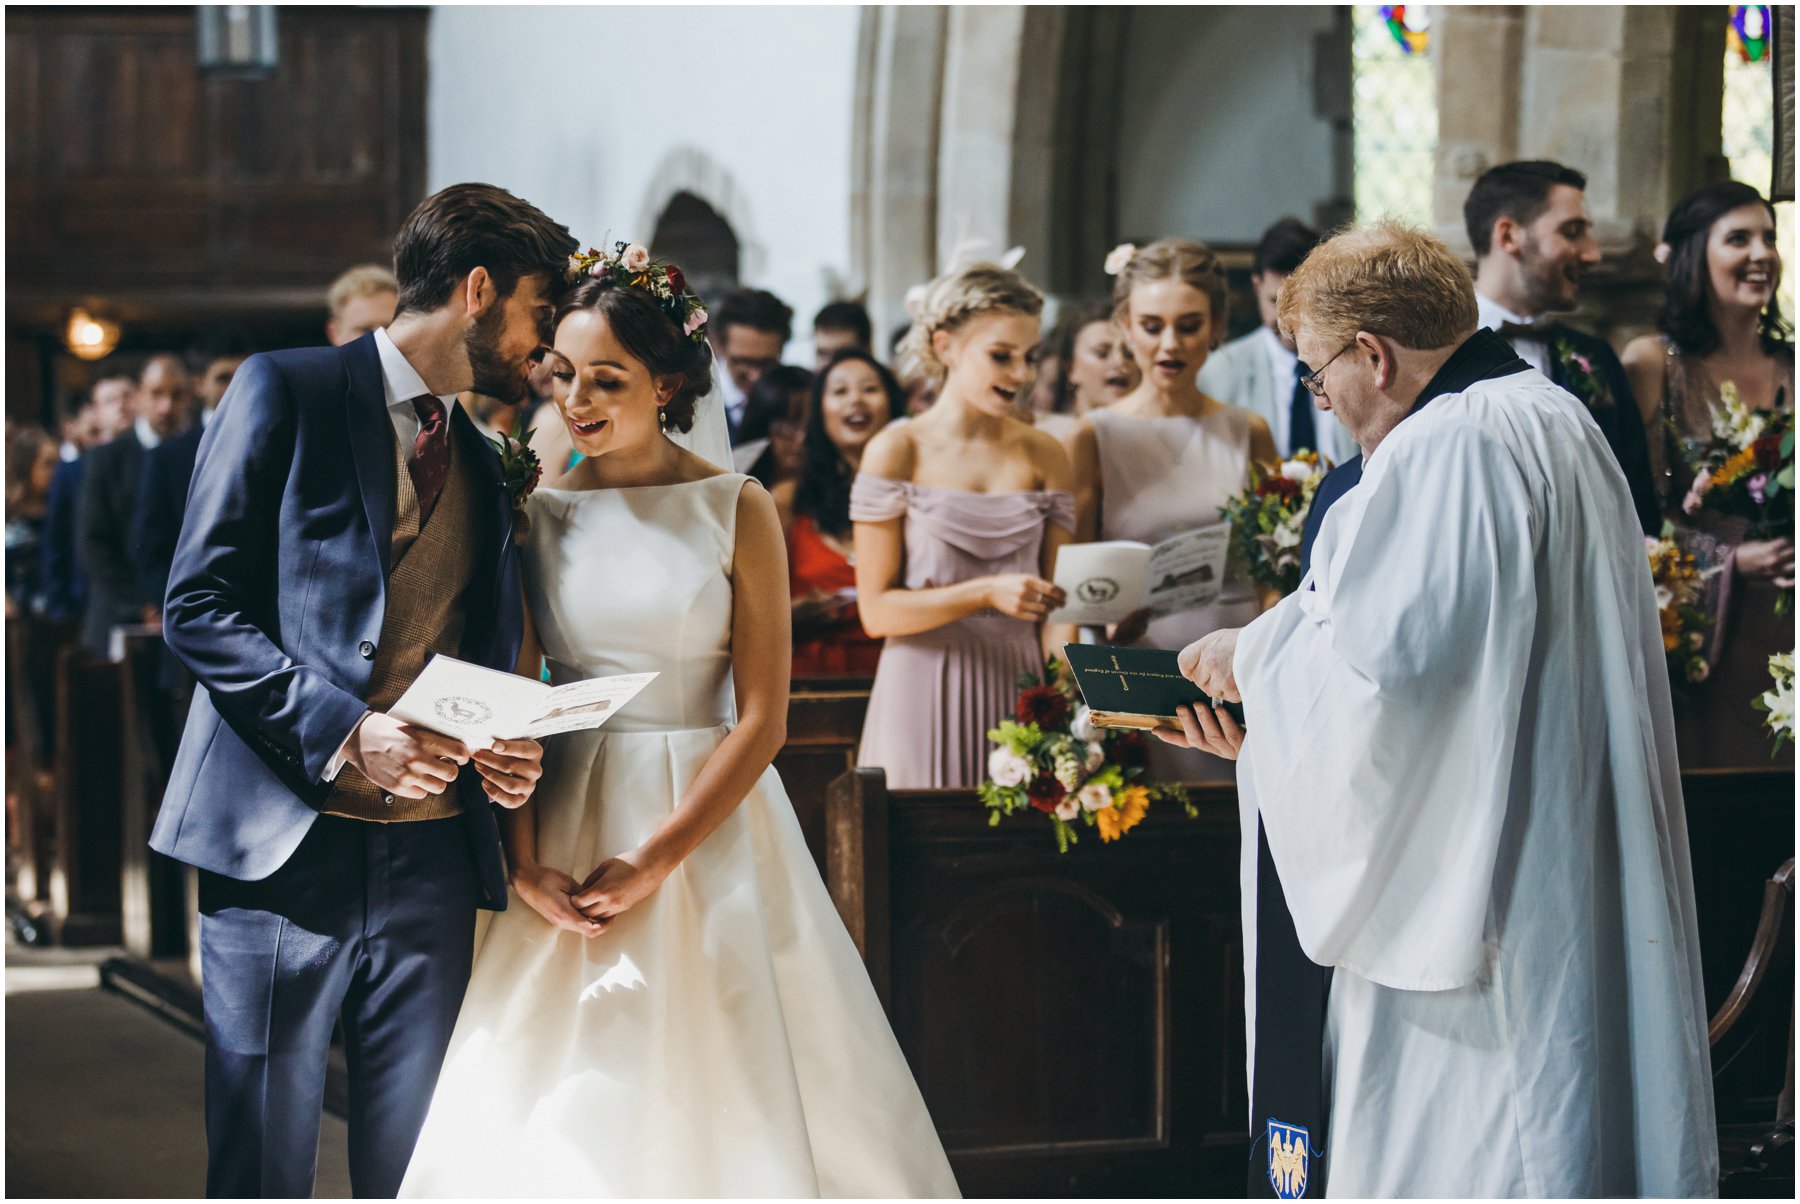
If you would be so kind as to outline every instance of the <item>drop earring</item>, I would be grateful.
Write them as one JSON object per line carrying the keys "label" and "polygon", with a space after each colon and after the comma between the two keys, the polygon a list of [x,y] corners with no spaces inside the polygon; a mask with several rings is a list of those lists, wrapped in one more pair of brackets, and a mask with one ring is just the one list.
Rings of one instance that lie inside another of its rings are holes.
{"label": "drop earring", "polygon": [[659,415],[659,423],[660,427],[666,429],[668,420],[666,405],[659,403],[658,407]]}

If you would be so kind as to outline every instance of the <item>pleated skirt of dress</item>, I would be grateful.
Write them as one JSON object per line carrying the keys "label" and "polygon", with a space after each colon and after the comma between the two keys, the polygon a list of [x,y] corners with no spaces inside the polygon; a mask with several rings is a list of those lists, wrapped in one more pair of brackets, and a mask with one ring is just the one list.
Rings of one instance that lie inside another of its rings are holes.
{"label": "pleated skirt of dress", "polygon": [[1042,674],[1043,662],[1036,626],[996,614],[974,616],[926,633],[888,639],[882,653],[865,720],[857,764],[885,769],[890,789],[973,788],[987,776],[986,761],[992,748],[985,734],[1002,720],[1014,716],[1021,674]]}

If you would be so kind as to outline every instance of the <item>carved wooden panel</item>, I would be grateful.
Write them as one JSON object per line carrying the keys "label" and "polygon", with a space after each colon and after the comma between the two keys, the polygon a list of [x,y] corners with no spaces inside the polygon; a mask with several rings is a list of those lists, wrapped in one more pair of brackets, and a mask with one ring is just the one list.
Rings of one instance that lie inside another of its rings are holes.
{"label": "carved wooden panel", "polygon": [[341,9],[282,6],[279,15],[279,67],[265,80],[205,80],[197,73],[193,8],[9,10],[7,17],[8,307],[90,295],[116,302],[228,290],[237,296],[317,300],[316,291],[351,262],[388,259],[393,233],[424,190],[424,10]]}

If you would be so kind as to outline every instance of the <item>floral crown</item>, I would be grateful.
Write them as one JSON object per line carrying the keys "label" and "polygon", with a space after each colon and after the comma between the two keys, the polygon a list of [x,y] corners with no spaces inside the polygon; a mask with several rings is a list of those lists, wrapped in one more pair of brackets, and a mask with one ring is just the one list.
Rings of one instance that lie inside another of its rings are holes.
{"label": "floral crown", "polygon": [[687,289],[684,274],[674,265],[652,260],[647,249],[641,244],[616,241],[612,253],[592,249],[569,256],[566,278],[572,285],[584,277],[611,282],[614,286],[637,288],[649,295],[684,335],[697,342],[705,338],[708,314],[699,297]]}

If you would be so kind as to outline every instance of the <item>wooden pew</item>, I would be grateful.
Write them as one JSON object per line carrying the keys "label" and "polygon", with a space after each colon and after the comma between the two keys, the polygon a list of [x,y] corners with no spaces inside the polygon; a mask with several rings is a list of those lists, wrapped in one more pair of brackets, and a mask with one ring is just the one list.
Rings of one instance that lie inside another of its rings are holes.
{"label": "wooden pew", "polygon": [[[973,791],[887,791],[882,771],[861,768],[832,784],[827,805],[827,882],[927,1100],[966,1196],[1241,1196],[1247,1155],[1244,1029],[1236,796],[1232,784],[1196,786],[1197,820],[1164,805],[1116,846],[1103,847],[1089,829],[1066,857],[1058,854],[1043,824],[1016,816],[993,828]],[[1685,774],[1684,785],[1709,1010],[1718,1010],[1740,978],[1748,933],[1757,931],[1769,867],[1792,855],[1794,778],[1790,770]],[[1721,1118],[1774,1115],[1787,1082],[1789,1021],[1741,1031],[1719,1053],[1714,1084]]]}
{"label": "wooden pew", "polygon": [[179,707],[159,686],[164,650],[160,636],[138,634],[124,639],[125,659],[121,663],[122,721],[115,751],[122,764],[120,810],[122,943],[129,954],[146,959],[182,956],[189,947],[188,892],[183,866],[147,847],[166,784],[173,748],[170,738]]}
{"label": "wooden pew", "polygon": [[125,767],[119,753],[119,737],[125,723],[126,676],[122,665],[94,658],[77,646],[67,646],[60,653],[57,674],[57,710],[54,803],[56,840],[49,883],[49,918],[53,940],[66,945],[112,945],[120,942]]}
{"label": "wooden pew", "polygon": [[787,740],[774,761],[821,875],[825,872],[825,818],[827,793],[831,783],[854,766],[872,679],[865,678],[794,679],[790,691]]}
{"label": "wooden pew", "polygon": [[1119,845],[1104,848],[1091,832],[1066,856],[1058,854],[1046,828],[1017,817],[994,828],[971,791],[887,792],[882,771],[863,768],[837,781],[829,797],[828,882],[847,926],[856,939],[945,1143],[964,1193],[970,1196],[1073,1196],[1242,1195],[1247,1154],[1235,792],[1228,785],[1197,788],[1198,820],[1174,806],[1159,807]]}

